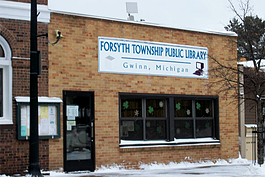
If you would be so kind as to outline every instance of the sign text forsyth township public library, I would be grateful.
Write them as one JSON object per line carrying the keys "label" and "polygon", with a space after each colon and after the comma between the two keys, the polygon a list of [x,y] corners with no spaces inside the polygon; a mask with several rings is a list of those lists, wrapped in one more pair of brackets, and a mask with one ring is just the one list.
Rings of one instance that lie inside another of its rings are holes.
{"label": "sign text forsyth township public library", "polygon": [[108,72],[126,74],[136,74],[168,76],[183,77],[204,78],[208,78],[208,75],[206,73],[208,70],[208,49],[204,47],[200,47],[165,43],[135,40],[115,38],[103,37],[98,37],[98,45],[99,67],[99,72]]}

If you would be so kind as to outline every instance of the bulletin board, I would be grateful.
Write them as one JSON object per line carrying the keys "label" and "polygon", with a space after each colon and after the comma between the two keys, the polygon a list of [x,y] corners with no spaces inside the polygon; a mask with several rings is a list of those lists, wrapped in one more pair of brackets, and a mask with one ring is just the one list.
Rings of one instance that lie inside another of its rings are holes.
{"label": "bulletin board", "polygon": [[[60,138],[60,104],[58,103],[39,103],[38,106],[38,123],[39,139],[49,139]],[[17,106],[17,138],[20,140],[26,140],[30,138],[30,108],[29,103],[18,103]]]}

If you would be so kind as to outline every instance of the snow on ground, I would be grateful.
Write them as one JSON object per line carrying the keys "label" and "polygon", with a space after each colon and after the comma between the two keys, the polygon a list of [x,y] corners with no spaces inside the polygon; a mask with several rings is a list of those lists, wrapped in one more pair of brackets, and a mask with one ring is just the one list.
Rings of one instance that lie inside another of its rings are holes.
{"label": "snow on ground", "polygon": [[[140,164],[140,170],[130,170],[126,169],[122,166],[115,165],[109,166],[104,166],[94,172],[85,172],[87,171],[67,173],[61,172],[63,170],[44,172],[51,174],[48,176],[55,177],[90,177],[151,177],[193,177],[197,176],[204,177],[234,177],[238,176],[243,177],[265,177],[265,164],[261,166],[255,165],[250,161],[240,158],[236,159],[232,159],[228,161],[222,160],[217,160],[216,162],[208,161],[205,162],[203,161],[196,163],[191,163],[189,162],[191,159],[187,157],[186,160],[188,162],[175,163],[163,164],[156,163],[152,164]],[[5,175],[0,175],[0,177],[8,177]]]}

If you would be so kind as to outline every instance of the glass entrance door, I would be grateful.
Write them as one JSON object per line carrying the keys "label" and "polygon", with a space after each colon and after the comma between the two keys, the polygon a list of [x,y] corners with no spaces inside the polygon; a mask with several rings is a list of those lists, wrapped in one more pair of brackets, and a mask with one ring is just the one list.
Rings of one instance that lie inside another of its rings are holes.
{"label": "glass entrance door", "polygon": [[65,91],[63,92],[64,96],[64,171],[74,171],[87,170],[94,171],[95,167],[94,142],[94,96],[93,92]]}

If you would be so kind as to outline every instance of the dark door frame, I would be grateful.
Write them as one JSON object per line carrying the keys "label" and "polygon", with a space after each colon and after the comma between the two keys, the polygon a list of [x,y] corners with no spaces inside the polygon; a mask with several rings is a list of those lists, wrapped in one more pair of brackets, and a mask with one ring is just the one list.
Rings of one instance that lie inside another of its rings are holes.
{"label": "dark door frame", "polygon": [[[78,171],[85,170],[94,171],[95,169],[95,118],[94,99],[94,92],[90,91],[75,91],[63,90],[63,159],[64,171]],[[90,97],[91,111],[91,121],[93,124],[93,128],[91,134],[92,132],[93,136],[91,136],[91,162],[90,166],[88,163],[87,169],[82,167],[83,166],[78,166],[75,170],[76,165],[75,164],[76,161],[71,162],[70,161],[71,165],[65,163],[70,163],[65,159],[67,159],[66,154],[67,156],[66,150],[67,152],[67,146],[66,141],[67,141],[66,137],[67,133],[67,127],[66,123],[67,119],[66,114],[66,97],[68,96],[88,96]],[[69,166],[73,166],[73,168],[69,168]]]}

